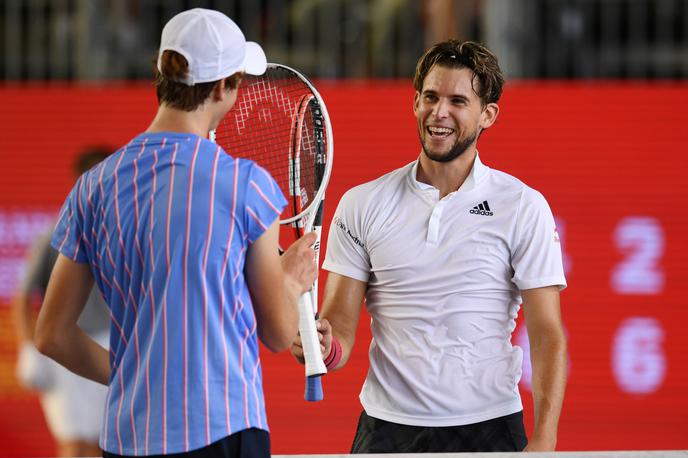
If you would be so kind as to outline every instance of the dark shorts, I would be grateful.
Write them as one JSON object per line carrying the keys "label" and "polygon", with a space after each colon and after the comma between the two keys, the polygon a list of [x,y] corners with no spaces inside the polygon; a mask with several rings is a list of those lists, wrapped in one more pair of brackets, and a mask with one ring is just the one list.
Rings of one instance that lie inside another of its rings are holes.
{"label": "dark shorts", "polygon": [[[163,455],[149,455],[149,457],[162,458],[270,458],[270,441],[269,432],[254,428],[244,430],[240,431],[202,448],[188,452],[182,453]],[[123,456],[105,452],[103,452],[103,458],[120,458]]]}
{"label": "dark shorts", "polygon": [[528,443],[523,422],[523,413],[519,412],[509,415],[477,423],[467,425],[443,427],[423,427],[397,424],[368,416],[364,411],[360,416],[351,451],[352,454],[373,453],[437,453],[460,452],[499,452],[522,451]]}

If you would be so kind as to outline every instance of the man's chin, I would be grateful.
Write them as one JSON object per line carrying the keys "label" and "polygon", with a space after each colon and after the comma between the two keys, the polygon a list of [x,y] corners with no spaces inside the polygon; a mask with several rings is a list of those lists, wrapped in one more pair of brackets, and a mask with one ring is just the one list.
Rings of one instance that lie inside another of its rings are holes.
{"label": "man's chin", "polygon": [[458,151],[454,148],[444,151],[436,151],[430,150],[424,147],[423,150],[425,155],[431,160],[437,162],[450,162],[457,158],[465,152],[465,149]]}
{"label": "man's chin", "polygon": [[441,152],[424,149],[425,155],[430,159],[434,161],[443,162],[445,162],[451,151],[447,151]]}
{"label": "man's chin", "polygon": [[451,162],[462,155],[475,141],[477,136],[473,135],[461,141],[459,141],[447,150],[441,150],[439,151],[428,149],[423,141],[422,145],[424,153],[430,160],[442,163]]}

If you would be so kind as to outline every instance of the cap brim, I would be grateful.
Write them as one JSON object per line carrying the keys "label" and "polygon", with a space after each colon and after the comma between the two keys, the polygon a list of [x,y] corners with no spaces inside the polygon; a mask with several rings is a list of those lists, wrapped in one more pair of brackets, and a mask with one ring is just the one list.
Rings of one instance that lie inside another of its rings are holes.
{"label": "cap brim", "polygon": [[246,51],[243,68],[246,73],[253,75],[261,75],[266,71],[267,63],[266,55],[260,45],[254,42],[246,41]]}

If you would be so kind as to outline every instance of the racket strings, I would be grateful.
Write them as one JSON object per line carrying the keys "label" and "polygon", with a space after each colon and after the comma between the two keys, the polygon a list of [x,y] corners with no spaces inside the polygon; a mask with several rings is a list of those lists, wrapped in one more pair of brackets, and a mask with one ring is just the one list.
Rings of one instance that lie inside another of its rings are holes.
{"label": "racket strings", "polygon": [[310,210],[309,206],[313,201],[321,181],[316,175],[316,162],[318,158],[318,146],[315,132],[314,109],[318,105],[310,101],[313,97],[310,88],[300,78],[288,71],[280,68],[269,68],[266,74],[259,77],[247,76],[240,87],[237,102],[221,122],[216,131],[216,141],[233,157],[251,159],[266,169],[276,181],[289,202],[282,215],[283,220]]}

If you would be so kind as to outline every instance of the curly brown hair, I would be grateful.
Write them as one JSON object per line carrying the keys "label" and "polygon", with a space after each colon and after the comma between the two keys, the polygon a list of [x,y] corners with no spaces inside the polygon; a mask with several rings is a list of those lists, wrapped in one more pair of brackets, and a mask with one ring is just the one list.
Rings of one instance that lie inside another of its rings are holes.
{"label": "curly brown hair", "polygon": [[[218,81],[199,83],[189,86],[179,81],[188,74],[188,61],[180,54],[171,50],[165,50],[161,58],[161,72],[157,67],[157,56],[154,60],[154,71],[156,91],[159,104],[164,103],[170,107],[186,111],[193,111],[208,98]],[[243,77],[243,72],[237,72],[225,78],[226,88],[237,89]]]}
{"label": "curly brown hair", "polygon": [[477,77],[479,85],[473,87],[474,91],[480,98],[483,106],[489,103],[496,103],[501,96],[504,84],[504,77],[495,55],[483,45],[472,41],[459,41],[453,39],[438,43],[429,48],[418,61],[413,82],[415,90],[421,93],[425,77],[434,65],[438,65],[449,68],[468,68],[474,72],[474,81]]}

